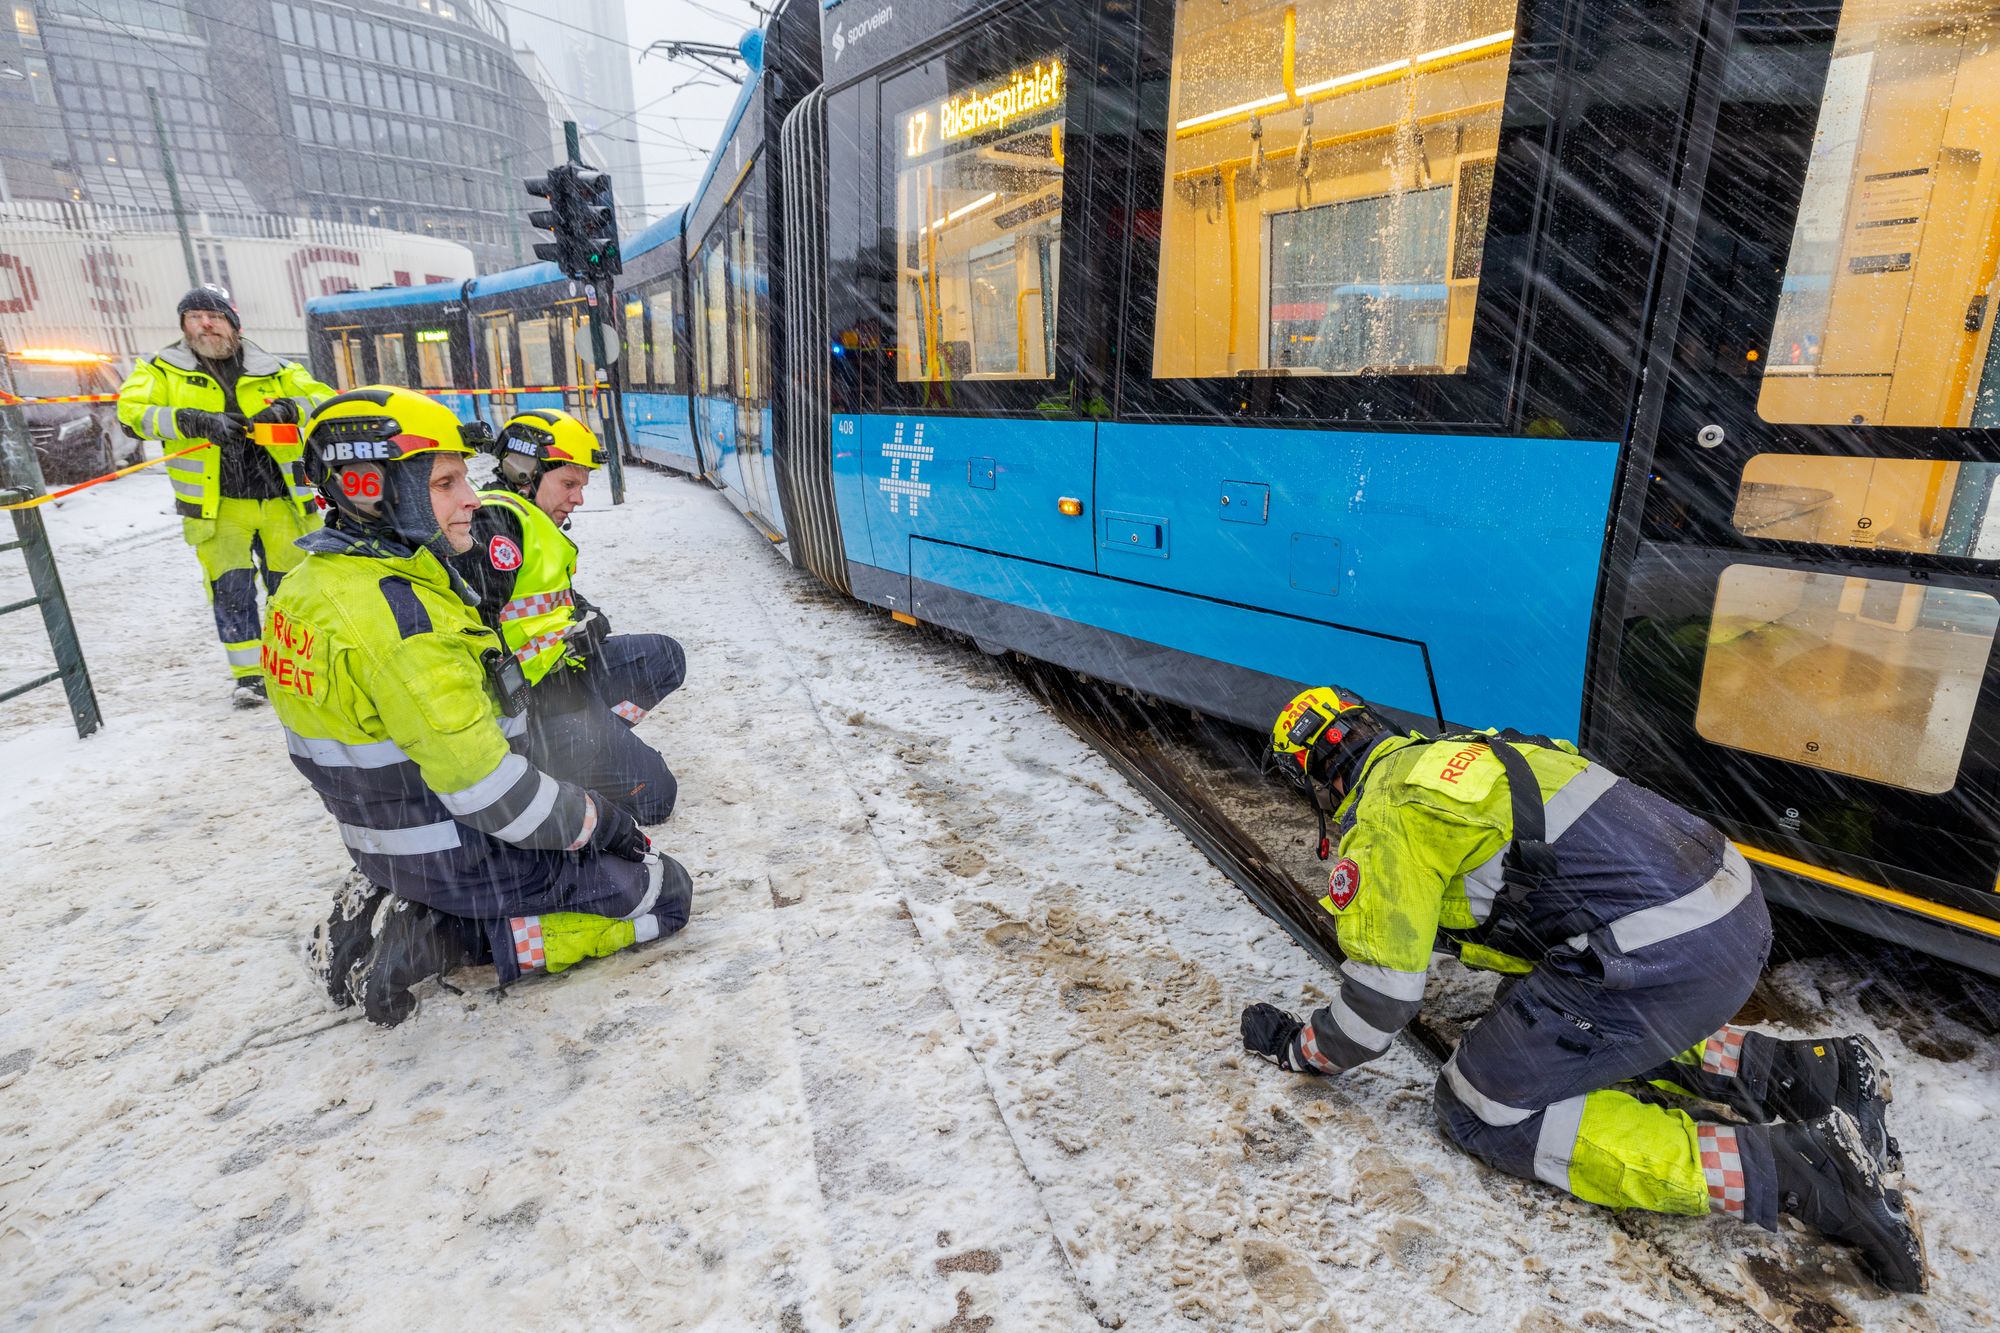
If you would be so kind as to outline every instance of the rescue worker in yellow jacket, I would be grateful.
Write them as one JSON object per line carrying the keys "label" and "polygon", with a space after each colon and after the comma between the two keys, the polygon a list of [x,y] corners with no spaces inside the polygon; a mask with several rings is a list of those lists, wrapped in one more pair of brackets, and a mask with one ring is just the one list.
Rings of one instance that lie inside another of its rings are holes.
{"label": "rescue worker in yellow jacket", "polygon": [[302,540],[306,559],[270,600],[262,662],[291,757],[331,813],[362,881],[342,893],[314,937],[309,957],[335,1004],[360,1003],[372,1022],[393,1026],[414,1011],[413,986],[464,965],[491,960],[503,985],[530,971],[559,972],[579,961],[675,933],[691,914],[691,879],[676,862],[656,851],[619,804],[541,771],[509,745],[522,729],[525,680],[445,562],[468,546],[479,497],[468,482],[460,423],[445,406],[409,389],[370,386],[323,402],[307,424],[307,470],[329,504],[330,523]]}
{"label": "rescue worker in yellow jacket", "polygon": [[664,758],[633,731],[641,719],[684,682],[686,660],[680,644],[662,633],[612,634],[606,616],[573,586],[579,550],[566,531],[592,475],[603,466],[603,450],[594,432],[568,413],[552,409],[529,409],[506,422],[491,445],[498,462],[495,484],[481,493],[482,505],[472,524],[473,548],[454,560],[454,568],[479,595],[481,614],[521,664],[532,686],[522,753],[552,774],[601,792],[624,805],[642,825],[661,822],[671,814],[678,785]]}
{"label": "rescue worker in yellow jacket", "polygon": [[254,706],[265,698],[259,663],[258,580],[260,573],[268,596],[303,557],[294,543],[320,524],[312,487],[303,476],[297,427],[314,406],[333,392],[297,363],[281,361],[242,337],[239,318],[225,289],[207,284],[185,293],[177,307],[183,337],[152,357],[139,360],[119,390],[118,418],[130,434],[160,442],[185,537],[201,564],[216,626],[234,682],[233,696],[238,706]]}
{"label": "rescue worker in yellow jacket", "polygon": [[[1381,1054],[1420,1007],[1433,951],[1514,976],[1442,1070],[1434,1097],[1444,1133],[1490,1165],[1612,1207],[1733,1216],[1773,1230],[1783,1213],[1858,1249],[1865,1268],[1890,1290],[1921,1291],[1926,1279],[1921,1237],[1900,1193],[1882,1183],[1902,1162],[1883,1115],[1891,1091],[1876,1048],[1862,1035],[1789,1041],[1729,1025],[1761,975],[1772,935],[1765,904],[1744,857],[1708,823],[1549,738],[1488,731],[1440,738],[1398,734],[1359,696],[1335,686],[1300,693],[1273,724],[1273,751],[1339,829],[1325,909],[1334,915],[1343,962],[1339,995],[1304,1021],[1268,1003],[1242,1013],[1244,1047],[1296,1073],[1333,1076]],[[1643,1083],[1728,1107],[1737,1119],[1701,1118],[1614,1087]]]}

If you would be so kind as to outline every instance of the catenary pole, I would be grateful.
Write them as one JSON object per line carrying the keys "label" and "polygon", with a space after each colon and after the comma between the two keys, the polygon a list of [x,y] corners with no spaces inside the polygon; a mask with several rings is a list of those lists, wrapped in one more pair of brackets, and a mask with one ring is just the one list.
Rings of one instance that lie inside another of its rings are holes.
{"label": "catenary pole", "polygon": [[186,212],[163,121],[157,90],[150,85],[146,90],[158,146],[186,266],[190,288],[201,285],[194,249],[187,221]]}

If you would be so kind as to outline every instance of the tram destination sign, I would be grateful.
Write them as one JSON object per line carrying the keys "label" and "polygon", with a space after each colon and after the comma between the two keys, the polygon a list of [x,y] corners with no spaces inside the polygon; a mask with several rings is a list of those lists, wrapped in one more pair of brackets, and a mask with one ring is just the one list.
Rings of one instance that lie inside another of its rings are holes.
{"label": "tram destination sign", "polygon": [[1066,74],[1060,58],[1046,58],[1015,70],[1006,76],[944,97],[935,104],[910,111],[900,119],[902,149],[906,160],[923,157],[946,145],[1029,122],[1062,108]]}

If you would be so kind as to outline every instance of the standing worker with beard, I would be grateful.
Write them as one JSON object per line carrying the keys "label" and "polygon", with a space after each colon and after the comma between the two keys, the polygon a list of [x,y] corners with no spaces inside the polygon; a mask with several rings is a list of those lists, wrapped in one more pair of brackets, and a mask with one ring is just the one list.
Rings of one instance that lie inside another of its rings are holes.
{"label": "standing worker with beard", "polygon": [[[165,464],[186,540],[201,563],[219,637],[235,681],[234,698],[239,707],[255,706],[266,698],[260,656],[261,627],[256,586],[260,569],[268,597],[304,556],[293,543],[320,525],[313,490],[303,475],[297,425],[333,391],[297,363],[282,361],[241,337],[239,318],[225,289],[205,284],[186,293],[177,306],[183,338],[136,365],[119,390],[118,418],[135,437],[158,440],[167,455],[208,443]],[[252,425],[273,426],[282,438],[267,444],[251,440]]]}

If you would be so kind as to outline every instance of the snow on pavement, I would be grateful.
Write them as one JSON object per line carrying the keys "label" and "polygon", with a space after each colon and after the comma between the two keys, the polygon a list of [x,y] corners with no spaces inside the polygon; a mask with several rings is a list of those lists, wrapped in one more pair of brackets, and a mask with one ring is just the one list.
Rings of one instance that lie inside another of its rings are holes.
{"label": "snow on pavement", "polygon": [[[695,920],[680,937],[491,995],[489,971],[467,970],[391,1033],[327,1006],[297,952],[347,865],[330,820],[288,762],[269,713],[232,711],[195,569],[157,488],[123,482],[51,514],[107,727],[79,744],[52,690],[0,706],[0,818],[11,832],[0,937],[0,1274],[14,1321],[60,1325],[647,1323],[708,1328],[1491,1328],[1756,1326],[1676,1273],[1669,1254],[1694,1254],[1720,1287],[1760,1257],[1835,1271],[1814,1293],[1836,1314],[1871,1328],[1990,1325],[1997,1290],[1976,1180],[1993,1171],[1991,1056],[1947,1066],[1888,1048],[1935,1097],[1897,1116],[1915,1167],[1963,1156],[1924,1196],[1939,1294],[1913,1302],[1842,1284],[1839,1253],[1702,1220],[1664,1219],[1635,1232],[1548,1190],[1491,1174],[1442,1142],[1431,1125],[1429,1071],[1402,1048],[1338,1082],[1297,1080],[1239,1056],[1235,1014],[1250,999],[1316,1004],[1326,977],[1113,772],[977,651],[838,598],[786,566],[706,487],[639,471],[627,506],[580,514],[581,586],[622,630],[666,629],[688,648],[690,681],[641,726],[681,777],[681,808],[654,836],[696,874]],[[9,625],[0,682],[26,674],[36,648]]]}

